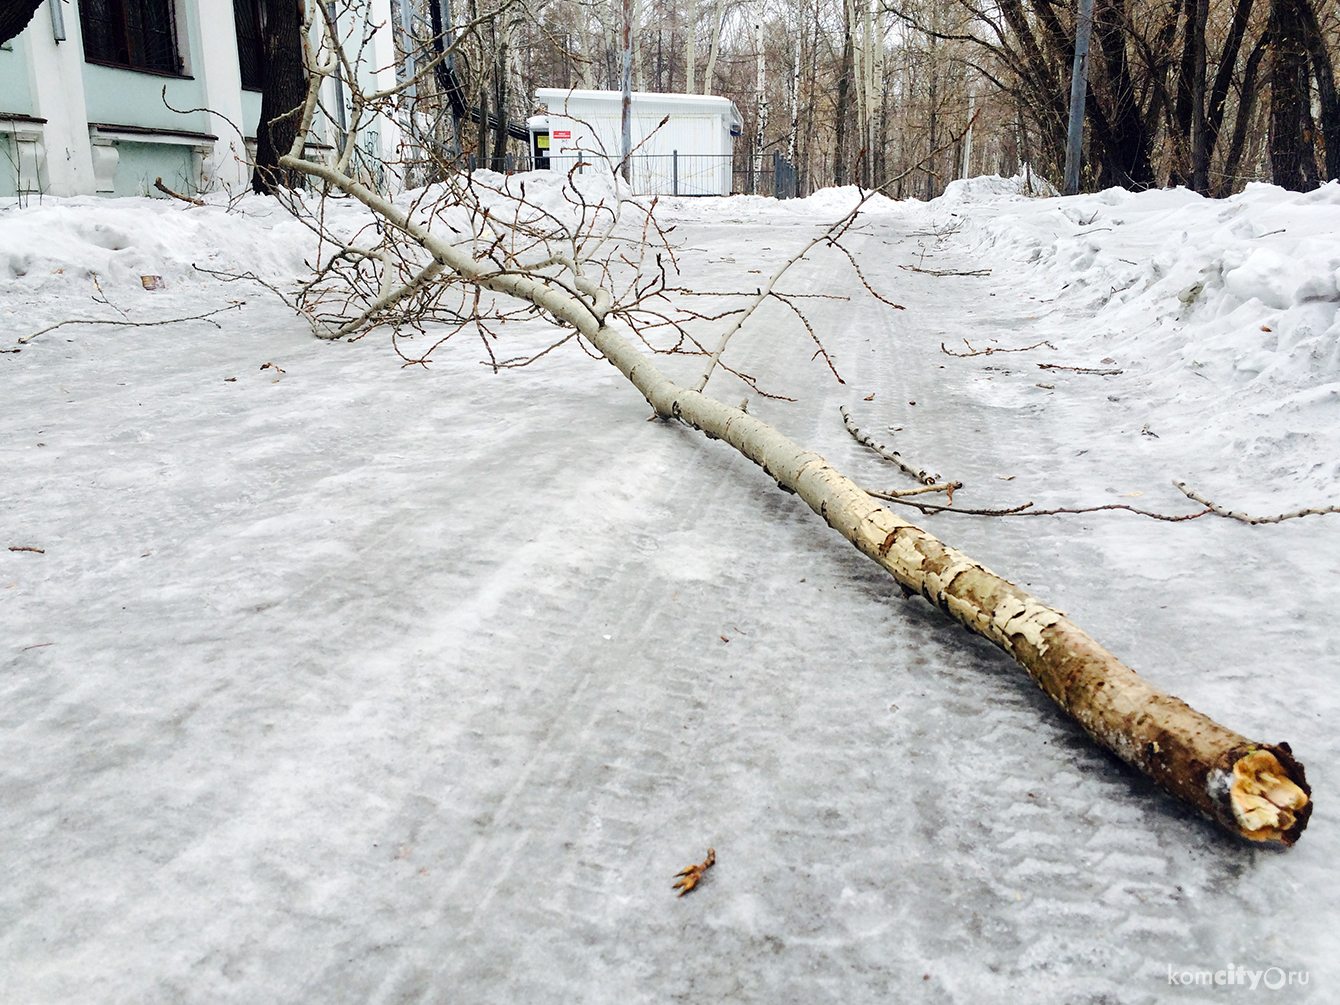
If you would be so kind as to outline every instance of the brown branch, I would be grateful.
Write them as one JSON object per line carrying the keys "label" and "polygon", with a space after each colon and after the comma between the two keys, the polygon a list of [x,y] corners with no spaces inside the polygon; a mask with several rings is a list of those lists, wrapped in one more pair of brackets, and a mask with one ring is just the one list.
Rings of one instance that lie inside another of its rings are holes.
{"label": "brown branch", "polygon": [[157,177],[154,184],[156,189],[171,197],[188,203],[192,205],[202,207],[208,205],[204,201],[175,191],[169,188],[164,185],[161,177]]}
{"label": "brown branch", "polygon": [[1015,507],[994,509],[968,509],[924,503],[900,498],[892,493],[886,493],[865,489],[869,495],[888,501],[917,508],[924,514],[942,512],[954,514],[994,517],[1019,516],[1025,517],[1091,513],[1112,510],[1122,510],[1153,519],[1170,522],[1181,522],[1196,519],[1210,514],[1212,510],[1207,509],[1191,514],[1171,515],[1137,509],[1125,504],[1109,504],[1090,507],[1037,510],[1032,508],[1034,504],[1030,502]]}
{"label": "brown branch", "polygon": [[1056,350],[1055,346],[1048,341],[1042,341],[1030,346],[1018,348],[988,348],[981,350],[974,350],[969,341],[965,337],[964,341],[970,351],[966,353],[959,353],[950,350],[941,342],[941,349],[943,353],[954,357],[963,358],[1001,353],[1019,352],[1028,351],[1044,346]]}
{"label": "brown branch", "polygon": [[[107,319],[70,319],[60,322],[18,339],[19,344],[26,344],[38,336],[65,326],[78,324],[93,325],[109,325],[115,327],[152,327],[197,320],[209,320],[215,315],[228,311],[239,309],[245,305],[245,301],[239,301],[212,311],[191,316],[143,322]],[[218,323],[211,320],[209,321],[217,328],[221,327]]]}

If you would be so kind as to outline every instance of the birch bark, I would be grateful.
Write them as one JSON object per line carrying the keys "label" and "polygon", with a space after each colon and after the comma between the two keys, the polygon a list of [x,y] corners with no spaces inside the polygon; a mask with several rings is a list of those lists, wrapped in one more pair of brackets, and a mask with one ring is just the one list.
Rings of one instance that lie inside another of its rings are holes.
{"label": "birch bark", "polygon": [[704,78],[703,95],[711,95],[713,86],[715,68],[719,51],[720,39],[725,12],[725,0],[717,0],[714,12],[713,31],[708,61]]}

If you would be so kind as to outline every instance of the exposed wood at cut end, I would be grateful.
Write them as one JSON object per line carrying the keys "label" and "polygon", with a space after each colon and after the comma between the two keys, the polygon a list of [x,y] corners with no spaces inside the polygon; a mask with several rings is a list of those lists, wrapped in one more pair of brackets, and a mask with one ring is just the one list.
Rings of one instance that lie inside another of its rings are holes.
{"label": "exposed wood at cut end", "polygon": [[[1284,750],[1257,749],[1237,760],[1233,765],[1229,799],[1235,817],[1244,836],[1256,841],[1280,841],[1290,846],[1304,828],[1311,811],[1310,793],[1301,766],[1287,753],[1287,745]],[[1287,768],[1277,753],[1291,763]],[[1297,783],[1291,775],[1290,768],[1296,773]]]}

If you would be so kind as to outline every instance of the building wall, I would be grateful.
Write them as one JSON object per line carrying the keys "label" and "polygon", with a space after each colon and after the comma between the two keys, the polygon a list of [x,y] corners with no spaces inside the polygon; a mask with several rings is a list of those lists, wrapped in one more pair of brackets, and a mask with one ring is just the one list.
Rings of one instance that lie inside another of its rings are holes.
{"label": "building wall", "polygon": [[[62,0],[47,0],[24,31],[0,52],[0,197],[30,191],[62,196],[93,193],[161,196],[152,187],[156,177],[178,192],[246,187],[250,174],[245,137],[254,137],[260,116],[261,94],[242,91],[232,4],[225,0],[176,0],[179,51],[183,61],[182,74],[165,74],[85,62],[78,0],[62,3],[65,39],[55,38],[50,4]],[[390,26],[380,28],[357,75],[366,87],[387,87],[394,79],[394,48]],[[391,157],[399,133],[393,121],[385,119],[374,124],[364,139],[375,140],[379,155]],[[390,25],[390,0],[367,0],[357,15],[374,24]],[[20,185],[19,161],[34,166]]]}
{"label": "building wall", "polygon": [[0,47],[0,111],[28,115],[32,115],[32,104],[29,86],[29,77],[27,65],[26,47],[14,40]]}

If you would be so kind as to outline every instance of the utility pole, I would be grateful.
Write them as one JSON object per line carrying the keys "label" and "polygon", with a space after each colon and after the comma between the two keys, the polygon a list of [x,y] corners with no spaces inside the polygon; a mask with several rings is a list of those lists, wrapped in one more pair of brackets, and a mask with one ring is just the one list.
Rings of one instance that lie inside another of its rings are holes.
{"label": "utility pole", "polygon": [[631,100],[632,78],[632,0],[623,0],[623,30],[621,123],[622,145],[622,154],[621,167],[624,180],[631,185]]}
{"label": "utility pole", "polygon": [[971,177],[971,169],[973,138],[973,125],[975,117],[975,93],[971,76],[971,71],[966,71],[965,76],[965,88],[968,93],[968,103],[967,107],[968,121],[963,142],[961,177],[965,179]]}
{"label": "utility pole", "polygon": [[1093,0],[1080,0],[1072,74],[1069,123],[1067,139],[1064,190],[1064,195],[1073,195],[1078,193],[1089,56],[1089,47],[1092,24]]}

